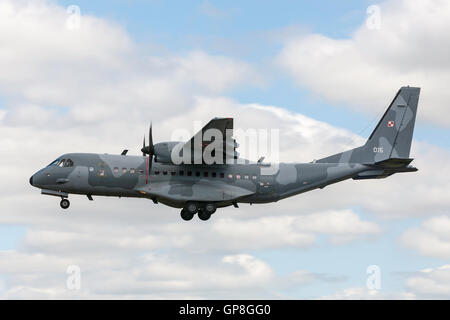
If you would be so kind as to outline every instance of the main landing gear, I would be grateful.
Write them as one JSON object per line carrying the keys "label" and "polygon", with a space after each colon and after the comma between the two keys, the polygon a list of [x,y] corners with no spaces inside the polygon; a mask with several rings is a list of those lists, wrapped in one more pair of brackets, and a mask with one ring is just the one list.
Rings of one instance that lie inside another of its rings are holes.
{"label": "main landing gear", "polygon": [[60,205],[62,209],[66,209],[69,208],[70,204],[70,201],[67,199],[63,198],[60,203]]}
{"label": "main landing gear", "polygon": [[215,213],[216,209],[216,205],[213,203],[209,203],[203,204],[195,202],[188,202],[185,206],[181,211],[181,216],[183,220],[188,221],[192,219],[196,213],[198,213],[198,217],[202,220],[204,221],[208,220],[211,216],[211,215]]}

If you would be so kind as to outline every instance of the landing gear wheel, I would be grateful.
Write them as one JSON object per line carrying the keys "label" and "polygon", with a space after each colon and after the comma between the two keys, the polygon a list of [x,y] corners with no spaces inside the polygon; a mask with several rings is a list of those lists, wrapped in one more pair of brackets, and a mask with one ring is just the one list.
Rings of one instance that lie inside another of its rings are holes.
{"label": "landing gear wheel", "polygon": [[203,210],[210,215],[214,214],[216,210],[216,205],[213,203],[208,203],[204,206]]}
{"label": "landing gear wheel", "polygon": [[184,209],[185,210],[191,214],[193,215],[197,213],[199,208],[199,207],[198,203],[194,202],[189,202],[191,203],[187,203]]}
{"label": "landing gear wheel", "polygon": [[181,218],[186,221],[187,221],[191,220],[194,216],[194,214],[187,211],[188,210],[182,209],[181,212]]}
{"label": "landing gear wheel", "polygon": [[62,199],[60,203],[61,208],[65,209],[69,208],[70,205],[70,201],[67,199]]}
{"label": "landing gear wheel", "polygon": [[209,219],[211,216],[212,215],[204,210],[199,210],[198,212],[198,216],[201,220],[205,221]]}

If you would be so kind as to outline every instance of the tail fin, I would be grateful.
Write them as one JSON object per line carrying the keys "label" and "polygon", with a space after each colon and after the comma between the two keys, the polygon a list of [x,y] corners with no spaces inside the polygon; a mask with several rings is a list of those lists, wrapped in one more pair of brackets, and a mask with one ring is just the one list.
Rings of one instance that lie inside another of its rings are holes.
{"label": "tail fin", "polygon": [[410,87],[402,87],[398,92],[391,104],[370,136],[363,149],[362,160],[363,163],[372,163],[386,160],[392,158],[396,158],[405,159],[409,158],[410,151],[417,110],[420,88]]}
{"label": "tail fin", "polygon": [[398,92],[383,116],[370,136],[364,146],[318,160],[317,162],[340,163],[356,163],[373,164],[390,159],[408,159],[409,157],[420,91],[420,88],[414,87],[402,87]]}

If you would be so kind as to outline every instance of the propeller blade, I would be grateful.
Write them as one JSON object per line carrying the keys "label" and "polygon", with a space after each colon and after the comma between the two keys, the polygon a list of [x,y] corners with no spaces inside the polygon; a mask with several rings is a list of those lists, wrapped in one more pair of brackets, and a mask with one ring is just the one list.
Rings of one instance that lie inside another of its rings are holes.
{"label": "propeller blade", "polygon": [[152,132],[152,124],[150,124],[149,133],[149,146],[146,146],[145,143],[145,135],[144,137],[144,141],[143,146],[141,150],[144,156],[147,154],[152,156],[155,152],[153,141]]}
{"label": "propeller blade", "polygon": [[149,155],[153,155],[154,153],[154,149],[152,133],[152,123],[150,124],[149,133]]}
{"label": "propeller blade", "polygon": [[151,173],[151,170],[154,153],[154,149],[152,133],[152,124],[151,122],[149,129],[149,140],[148,153],[149,155],[147,163],[147,179],[146,183],[148,183],[148,175],[152,174]]}
{"label": "propeller blade", "polygon": [[144,157],[146,155],[145,150],[146,149],[145,142],[145,136],[144,134],[143,144],[143,148],[141,150],[143,154]]}

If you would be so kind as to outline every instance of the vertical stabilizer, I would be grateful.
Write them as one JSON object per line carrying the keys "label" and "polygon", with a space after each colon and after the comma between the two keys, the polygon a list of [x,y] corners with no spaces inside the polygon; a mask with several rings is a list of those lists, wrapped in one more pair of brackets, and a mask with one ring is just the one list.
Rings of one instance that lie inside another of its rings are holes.
{"label": "vertical stabilizer", "polygon": [[409,157],[417,110],[420,92],[420,88],[416,87],[402,87],[398,92],[381,119],[368,139],[365,145],[342,153],[337,154],[318,160],[318,162],[339,163],[358,163],[371,164],[390,159],[408,159]]}

